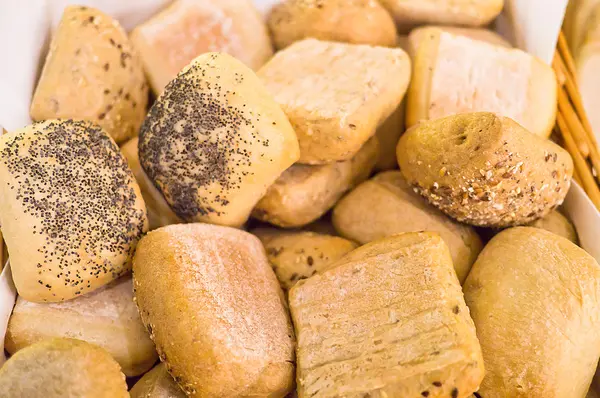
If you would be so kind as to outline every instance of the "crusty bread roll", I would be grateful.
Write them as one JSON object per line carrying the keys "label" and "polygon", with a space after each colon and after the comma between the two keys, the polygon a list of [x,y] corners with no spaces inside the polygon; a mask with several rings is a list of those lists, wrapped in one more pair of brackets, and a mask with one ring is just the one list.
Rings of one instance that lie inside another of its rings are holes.
{"label": "crusty bread roll", "polygon": [[129,392],[131,398],[186,398],[186,394],[179,388],[167,370],[163,363],[160,363],[147,373],[140,379],[136,383]]}
{"label": "crusty bread roll", "polygon": [[375,134],[376,128],[386,120],[398,106],[406,91],[410,76],[410,61],[404,50],[306,39],[295,43],[278,53],[258,71],[258,75],[286,113],[296,132],[300,145],[300,163],[320,164],[351,159],[369,138]]}
{"label": "crusty bread roll", "polygon": [[257,237],[240,230],[207,224],[181,224],[164,227],[148,233],[139,243],[134,260],[134,292],[142,320],[150,332],[162,361],[181,388],[191,397],[256,396],[282,397],[293,388],[294,380],[294,353],[293,332],[282,291],[266,257],[264,249]]}
{"label": "crusty bread roll", "polygon": [[326,270],[329,265],[357,247],[356,243],[340,237],[306,231],[284,231],[271,228],[258,228],[251,232],[259,238],[264,245],[268,259],[282,287],[287,290],[294,286],[296,282]]}
{"label": "crusty bread roll", "polygon": [[146,206],[150,230],[171,224],[182,223],[181,219],[175,214],[166,201],[161,193],[147,176],[140,164],[138,153],[138,145],[139,137],[134,137],[126,143],[120,148],[139,185],[141,192],[143,198]]}
{"label": "crusty bread roll", "polygon": [[588,35],[592,30],[598,31],[598,8],[600,5],[600,0],[572,0],[568,2],[567,10],[565,14],[563,30],[571,51],[573,55],[577,56],[585,43]]}
{"label": "crusty bread roll", "polygon": [[460,282],[464,282],[470,268],[475,261],[483,246],[481,240],[473,228],[451,220],[416,194],[406,182],[399,171],[391,171],[378,174],[373,178],[360,185],[341,200],[334,209],[332,220],[335,227],[340,235],[362,244],[403,232],[431,231],[439,233],[443,240],[449,247],[455,271]]}
{"label": "crusty bread roll", "polygon": [[285,171],[267,191],[261,200],[257,204],[252,214],[257,219],[282,227],[299,227],[313,222],[333,207],[343,194],[368,177],[378,159],[378,143],[376,137],[372,137],[363,146],[355,156],[349,160],[320,165],[311,165],[295,164]]}
{"label": "crusty bread roll", "polygon": [[68,120],[50,120],[31,125],[0,137],[0,224],[10,254],[12,275],[19,295],[28,301],[41,302],[54,302],[71,299],[92,291],[129,272],[131,268],[131,259],[137,242],[148,226],[144,202],[134,177],[118,147],[102,128],[89,122]]}
{"label": "crusty bread roll", "polygon": [[400,31],[404,32],[409,30],[416,25],[429,24],[461,25],[470,26],[481,26],[486,25],[499,15],[502,10],[504,4],[504,0],[421,0],[417,1],[395,0],[380,0],[381,4],[388,9],[396,21]]}
{"label": "crusty bread roll", "polygon": [[285,0],[273,7],[268,17],[268,23],[275,46],[279,49],[285,48],[294,42],[311,37],[316,39],[359,44],[367,44],[375,46],[394,46],[396,42],[396,30],[394,22],[390,15],[376,0]]}
{"label": "crusty bread roll", "polygon": [[397,108],[376,131],[376,136],[379,143],[379,157],[375,165],[374,169],[380,171],[394,169],[398,167],[396,156],[396,148],[399,138],[405,130],[405,103],[404,99]]}
{"label": "crusty bread roll", "polygon": [[258,69],[272,56],[273,52],[266,25],[250,0],[177,0],[152,18],[135,28],[131,35],[131,41],[140,54],[149,81],[155,93],[160,94],[168,83],[187,65],[196,57],[206,52],[223,52],[233,56],[253,69]]}
{"label": "crusty bread roll", "polygon": [[104,349],[80,340],[56,338],[42,341],[19,351],[6,362],[0,369],[0,397],[15,398],[60,398],[69,397],[102,398],[128,398],[127,386],[124,375],[120,371],[119,365]]}
{"label": "crusty bread roll", "polygon": [[247,220],[252,209],[279,175],[299,158],[299,150],[296,135],[285,115],[250,69],[230,56],[222,53],[208,53],[198,57],[169,84],[152,107],[140,131],[139,146],[140,163],[148,176],[160,190],[175,213],[185,221],[201,221],[239,227]]}
{"label": "crusty bread roll", "polygon": [[298,393],[300,397],[420,397],[467,397],[478,388],[484,374],[483,361],[473,322],[470,318],[447,246],[437,233],[404,233],[370,243],[351,252],[330,266],[329,270],[298,282],[290,291],[289,300],[297,336]]}
{"label": "crusty bread roll", "polygon": [[82,297],[59,303],[34,303],[18,297],[8,324],[6,339],[6,350],[12,354],[26,347],[44,339],[57,337],[74,338],[97,345],[107,350],[120,365],[126,376],[135,376],[143,373],[153,366],[158,358],[152,342],[140,319],[133,297],[131,277],[125,277]]}
{"label": "crusty bread roll", "polygon": [[479,226],[494,227],[503,227],[528,223],[544,216],[561,204],[568,191],[573,170],[573,162],[568,152],[549,140],[532,134],[511,119],[484,112],[451,116],[423,123],[407,131],[401,138],[397,149],[398,159],[402,173],[415,190],[444,212],[459,221]]}
{"label": "crusty bread roll", "polygon": [[529,224],[529,226],[543,229],[556,234],[565,238],[578,245],[578,236],[574,225],[562,214],[558,210],[553,210],[544,217],[537,220]]}
{"label": "crusty bread roll", "polygon": [[423,120],[434,119],[454,114],[480,111],[493,112],[513,119],[535,134],[547,138],[554,127],[557,104],[557,84],[553,69],[537,58],[520,50],[501,47],[462,36],[458,36],[438,29],[433,29],[421,39],[418,51],[414,59],[414,72],[407,98],[407,126],[411,126]]}
{"label": "crusty bread roll", "polygon": [[568,240],[538,228],[519,227],[505,230],[494,237],[483,250],[473,267],[464,286],[465,298],[476,326],[484,357],[486,373],[479,392],[482,397],[545,397],[584,398],[595,371],[600,352],[600,266],[591,256]]}
{"label": "crusty bread roll", "polygon": [[33,97],[30,110],[31,118],[36,121],[59,118],[85,119],[96,123],[103,127],[117,143],[123,142],[136,134],[145,116],[148,98],[148,88],[140,60],[136,52],[131,46],[125,32],[116,20],[95,9],[81,6],[68,6],[54,35],[38,84]]}

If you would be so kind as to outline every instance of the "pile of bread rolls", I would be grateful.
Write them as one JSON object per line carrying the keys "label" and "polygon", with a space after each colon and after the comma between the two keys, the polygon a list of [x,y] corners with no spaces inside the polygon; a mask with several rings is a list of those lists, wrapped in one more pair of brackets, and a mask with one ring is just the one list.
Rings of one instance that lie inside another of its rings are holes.
{"label": "pile of bread rolls", "polygon": [[0,369],[0,397],[285,397],[529,397],[584,398],[590,389],[600,354],[600,265],[578,245],[577,231],[559,208],[570,186],[574,163],[568,153],[549,139],[556,113],[556,78],[551,68],[485,28],[502,10],[503,0],[282,0],[263,21],[249,0],[177,0],[128,33],[110,16],[86,6],[68,6],[54,34],[31,104],[33,124],[0,136],[0,222],[18,295],[5,338],[10,358]]}

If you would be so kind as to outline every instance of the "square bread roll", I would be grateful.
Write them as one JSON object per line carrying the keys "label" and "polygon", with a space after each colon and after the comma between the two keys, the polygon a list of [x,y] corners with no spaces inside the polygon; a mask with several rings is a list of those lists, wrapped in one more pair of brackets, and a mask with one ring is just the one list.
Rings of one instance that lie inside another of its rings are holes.
{"label": "square bread roll", "polygon": [[296,132],[300,145],[300,163],[320,164],[351,159],[369,138],[374,135],[377,127],[384,122],[398,106],[406,91],[410,77],[410,60],[402,49],[396,49],[329,42],[312,39],[308,39],[295,43],[278,53],[257,73],[286,113]]}
{"label": "square bread roll", "polygon": [[19,295],[31,302],[55,302],[71,299],[92,291],[131,271],[131,261],[137,242],[148,228],[145,206],[137,183],[118,147],[102,128],[89,122],[68,120],[46,120],[0,137],[0,223],[9,252],[13,279]]}
{"label": "square bread roll", "polygon": [[367,396],[388,397],[466,397],[477,390],[484,375],[483,361],[473,322],[469,315],[447,246],[436,233],[404,233],[370,243],[351,252],[330,266],[329,270],[298,282],[290,291],[289,300],[297,337],[297,382],[299,397],[363,397]]}
{"label": "square bread roll", "polygon": [[123,142],[137,134],[146,114],[148,98],[148,88],[139,56],[132,47],[126,33],[116,20],[95,9],[81,6],[69,6],[65,10],[60,23],[50,43],[50,48],[33,97],[30,110],[31,118],[36,121],[59,118],[69,118],[89,120],[103,127],[110,136],[118,143]]}
{"label": "square bread roll", "polygon": [[233,56],[253,69],[258,69],[272,56],[273,52],[267,29],[263,20],[250,0],[176,0],[169,7],[134,29],[130,36],[133,44],[140,54],[148,78],[155,93],[160,94],[169,81],[175,78],[180,71],[196,57],[206,52],[223,52]]}
{"label": "square bread roll", "polygon": [[407,126],[411,126],[422,120],[435,119],[454,114],[483,111],[496,113],[511,118],[536,135],[548,138],[554,125],[557,105],[557,83],[553,69],[535,57],[517,49],[504,48],[480,41],[438,30],[431,30],[420,42],[419,49],[414,60],[414,74],[408,95],[407,110]]}
{"label": "square bread roll", "polygon": [[355,156],[349,160],[320,165],[311,165],[297,164],[293,165],[282,174],[269,189],[253,210],[252,214],[254,218],[282,227],[300,227],[310,223],[319,218],[335,205],[345,192],[368,177],[378,159],[378,143],[376,137],[372,137],[363,146]]}
{"label": "square bread roll", "polygon": [[300,154],[296,135],[283,111],[253,72],[238,60],[224,53],[208,53],[198,57],[171,82],[153,105],[141,129],[138,144],[140,162],[145,172],[162,194],[177,216],[186,221],[198,221],[231,226],[241,226],[248,218],[253,208],[270,186],[287,168],[297,161]]}

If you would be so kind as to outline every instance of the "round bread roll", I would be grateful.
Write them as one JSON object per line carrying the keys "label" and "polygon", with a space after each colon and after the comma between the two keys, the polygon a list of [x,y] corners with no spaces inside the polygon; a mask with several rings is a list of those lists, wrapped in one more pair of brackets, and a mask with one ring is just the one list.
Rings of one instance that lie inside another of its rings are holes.
{"label": "round bread roll", "polygon": [[573,169],[573,162],[569,154],[555,143],[530,133],[511,119],[484,112],[455,115],[422,123],[408,130],[400,139],[397,149],[398,162],[403,175],[416,191],[445,213],[461,222],[484,227],[502,227],[524,224],[544,216],[563,202],[569,188]]}
{"label": "round bread roll", "polygon": [[334,209],[332,219],[334,226],[340,235],[362,244],[404,232],[430,231],[439,233],[442,238],[449,247],[457,277],[462,284],[483,246],[481,240],[473,228],[455,221],[447,217],[416,194],[406,182],[399,171],[390,171],[378,174],[368,181],[363,183],[339,201]]}
{"label": "round bread roll", "polygon": [[396,42],[396,29],[393,20],[389,14],[377,1],[369,0],[286,0],[274,6],[268,17],[268,23],[275,46],[279,49],[284,48],[296,41],[311,37],[322,40],[379,46],[394,46]]}
{"label": "round bread roll", "polygon": [[258,228],[251,232],[259,238],[263,244],[272,267],[282,287],[287,290],[295,285],[297,281],[308,278],[327,269],[327,266],[340,258],[344,255],[358,247],[356,243],[339,237],[306,231],[284,231],[271,228]]}
{"label": "round bread roll", "polygon": [[140,131],[139,146],[140,163],[148,176],[162,193],[174,212],[184,221],[202,221],[221,225],[240,226],[248,219],[252,209],[279,175],[299,158],[299,145],[294,131],[284,113],[251,70],[233,57],[222,53],[207,53],[198,57],[171,81],[152,107]]}
{"label": "round bread roll", "polygon": [[147,373],[139,380],[136,383],[129,392],[131,397],[132,398],[186,398],[186,394],[179,388],[167,370],[163,363],[160,363]]}
{"label": "round bread roll", "polygon": [[47,120],[0,137],[0,223],[10,256],[12,274],[18,293],[26,300],[36,302],[68,300],[90,292],[129,272],[136,243],[148,227],[145,206],[137,183],[118,147],[102,128],[87,121],[59,120]]}
{"label": "round bread roll", "polygon": [[466,302],[470,309],[482,349],[486,373],[479,391],[480,397],[555,397],[584,398],[592,380],[600,354],[600,265],[586,252],[565,238],[538,228],[518,227],[508,229],[498,234],[487,244],[474,265],[463,287]]}
{"label": "round bread roll", "polygon": [[158,356],[145,328],[141,321],[136,307],[133,301],[132,277],[124,277],[107,286],[79,298],[59,303],[34,303],[18,297],[8,324],[5,343],[7,351],[12,354],[26,347],[48,338],[60,337],[75,338],[103,347],[119,364],[126,376],[136,376],[145,372],[156,362]]}
{"label": "round bread roll", "polygon": [[0,397],[15,398],[62,398],[66,397],[97,398],[129,398],[125,376],[121,373],[118,363],[103,349],[91,344],[78,340],[57,338],[42,341],[19,351],[6,362],[0,369]]}
{"label": "round bread roll", "polygon": [[546,230],[568,239],[573,243],[578,244],[578,236],[574,225],[563,215],[558,211],[554,210],[544,217],[537,220],[529,224],[529,226]]}
{"label": "round bread roll", "polygon": [[287,311],[285,297],[269,264],[263,246],[255,236],[237,229],[206,224],[179,224],[161,228],[148,233],[139,243],[134,260],[134,293],[142,320],[147,327],[163,362],[180,387],[191,397],[256,396],[282,397],[293,388],[294,380],[294,346],[292,325]]}
{"label": "round bread roll", "polygon": [[37,121],[58,118],[72,118],[89,120],[101,125],[118,144],[137,134],[146,114],[148,95],[148,87],[139,57],[130,44],[126,33],[117,21],[96,9],[80,6],[68,6],[54,35],[50,47],[31,105],[30,113],[32,119]]}

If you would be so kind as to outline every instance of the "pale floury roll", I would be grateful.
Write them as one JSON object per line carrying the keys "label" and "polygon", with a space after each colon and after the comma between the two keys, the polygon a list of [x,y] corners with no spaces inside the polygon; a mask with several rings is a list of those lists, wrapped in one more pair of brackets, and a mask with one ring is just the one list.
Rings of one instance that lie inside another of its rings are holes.
{"label": "pale floury roll", "polygon": [[60,23],[53,36],[48,55],[32,100],[30,113],[33,120],[39,121],[48,119],[69,118],[89,120],[102,126],[117,143],[123,142],[137,134],[146,113],[148,98],[148,88],[139,56],[132,47],[125,32],[116,20],[93,8],[78,6],[68,6],[65,10]]}
{"label": "pale floury roll", "polygon": [[168,85],[152,107],[140,131],[139,144],[140,163],[146,173],[163,195],[177,216],[186,221],[201,221],[230,226],[241,226],[248,218],[253,207],[282,172],[299,159],[299,149],[297,139],[293,129],[282,110],[251,70],[233,57],[222,53],[209,53],[198,57],[189,65]]}
{"label": "pale floury roll", "polygon": [[482,348],[486,371],[479,393],[483,397],[535,397],[584,398],[594,375],[600,352],[600,266],[591,256],[568,240],[538,228],[518,227],[508,229],[495,236],[484,249],[472,269],[464,286],[465,298],[471,312]]}
{"label": "pale floury roll", "polygon": [[41,302],[56,302],[78,297],[105,285],[130,271],[132,258],[137,242],[148,227],[145,206],[137,183],[118,147],[102,128],[89,122],[68,120],[49,120],[31,125],[0,137],[0,194],[2,198],[0,222],[9,253],[13,278],[19,295],[28,301]]}
{"label": "pale floury roll", "polygon": [[167,226],[148,233],[140,242],[134,260],[134,282],[135,296],[142,320],[147,327],[163,362],[180,387],[191,397],[222,397],[229,396],[284,397],[294,386],[294,337],[284,295],[270,266],[263,247],[257,237],[238,229],[199,223]]}

